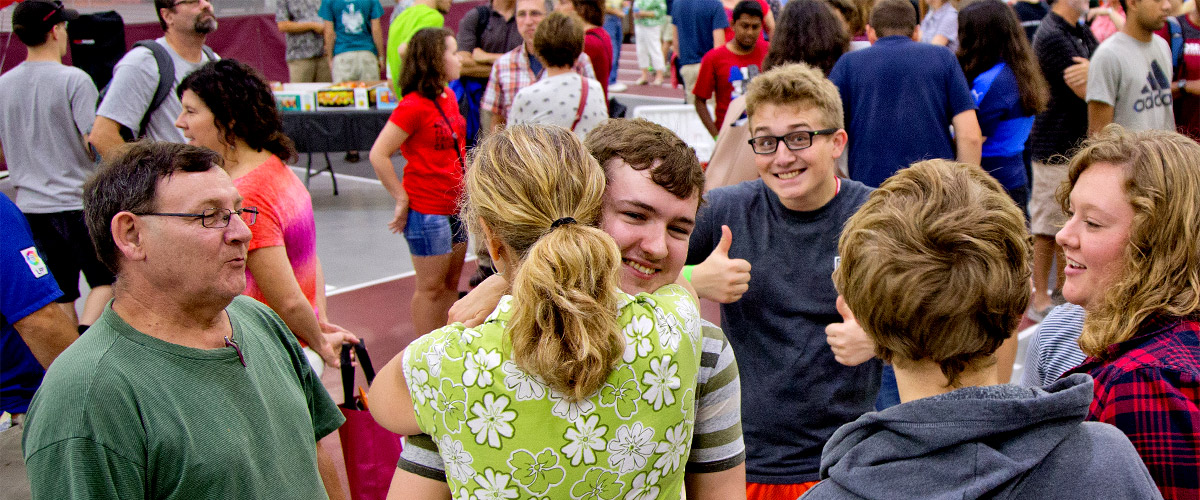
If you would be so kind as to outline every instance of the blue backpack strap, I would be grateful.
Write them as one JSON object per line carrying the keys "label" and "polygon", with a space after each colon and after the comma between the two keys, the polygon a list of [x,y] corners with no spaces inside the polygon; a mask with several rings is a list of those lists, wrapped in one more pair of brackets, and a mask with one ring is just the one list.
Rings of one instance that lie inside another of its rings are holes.
{"label": "blue backpack strap", "polygon": [[156,61],[159,72],[158,84],[151,102],[144,114],[137,130],[135,139],[139,139],[145,136],[148,124],[153,114],[169,96],[174,87],[175,73],[173,61],[164,46],[152,40],[144,40],[135,43],[133,47],[144,47],[151,51]]}
{"label": "blue backpack strap", "polygon": [[1173,73],[1178,78],[1184,51],[1184,42],[1182,30],[1182,15],[1180,18],[1172,17],[1167,17],[1166,22],[1170,38],[1169,40],[1172,58]]}

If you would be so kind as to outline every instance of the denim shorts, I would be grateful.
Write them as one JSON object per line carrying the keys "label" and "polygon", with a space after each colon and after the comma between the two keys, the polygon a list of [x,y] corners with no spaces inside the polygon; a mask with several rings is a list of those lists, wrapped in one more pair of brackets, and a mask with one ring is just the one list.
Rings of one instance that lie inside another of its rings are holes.
{"label": "denim shorts", "polygon": [[454,215],[430,215],[419,212],[410,208],[408,212],[407,221],[404,231],[411,255],[421,257],[443,255],[451,252],[453,245],[467,242],[467,234],[458,216]]}

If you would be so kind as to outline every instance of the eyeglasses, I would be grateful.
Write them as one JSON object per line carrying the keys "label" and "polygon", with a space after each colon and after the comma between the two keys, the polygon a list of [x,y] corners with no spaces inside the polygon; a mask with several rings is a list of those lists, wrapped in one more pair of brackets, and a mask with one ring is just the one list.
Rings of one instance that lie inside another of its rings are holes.
{"label": "eyeglasses", "polygon": [[177,1],[172,4],[172,8],[183,5],[196,4],[200,3],[201,0],[179,0],[181,1]]}
{"label": "eyeglasses", "polygon": [[255,207],[247,207],[241,209],[235,210],[211,208],[205,210],[201,213],[170,213],[148,212],[134,213],[134,215],[143,216],[153,216],[186,217],[199,219],[203,227],[210,228],[226,228],[230,223],[233,215],[239,215],[247,225],[254,225],[258,211]]}
{"label": "eyeglasses", "polygon": [[835,128],[830,128],[814,131],[797,131],[781,136],[773,136],[767,135],[755,137],[748,141],[756,154],[774,154],[777,150],[778,146],[781,140],[789,150],[796,151],[802,150],[810,147],[814,136],[834,134],[839,129]]}

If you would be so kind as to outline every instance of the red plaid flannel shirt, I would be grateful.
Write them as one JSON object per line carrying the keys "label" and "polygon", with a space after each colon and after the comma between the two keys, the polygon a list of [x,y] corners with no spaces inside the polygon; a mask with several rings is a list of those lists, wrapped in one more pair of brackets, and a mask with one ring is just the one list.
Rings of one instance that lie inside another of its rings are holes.
{"label": "red plaid flannel shirt", "polygon": [[[524,42],[516,48],[506,53],[494,62],[487,86],[479,108],[492,113],[497,117],[506,119],[517,92],[539,80],[541,75],[534,75],[530,66]],[[573,67],[574,71],[586,78],[596,79],[590,59],[586,54],[581,53]]]}
{"label": "red plaid flannel shirt", "polygon": [[1200,316],[1176,317],[1156,315],[1148,319],[1137,334],[1129,340],[1109,347],[1104,358],[1113,360],[1107,363],[1091,356],[1069,373],[1090,373],[1095,381],[1095,395],[1087,419],[1113,424],[1124,432],[1138,451],[1165,499],[1200,499],[1200,339]]}

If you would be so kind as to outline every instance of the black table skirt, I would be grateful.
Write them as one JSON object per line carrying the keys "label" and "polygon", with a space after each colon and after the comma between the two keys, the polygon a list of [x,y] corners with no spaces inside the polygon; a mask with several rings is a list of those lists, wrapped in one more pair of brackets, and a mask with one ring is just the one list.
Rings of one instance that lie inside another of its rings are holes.
{"label": "black table skirt", "polygon": [[386,123],[392,111],[372,108],[363,110],[285,111],[281,113],[284,131],[293,141],[299,153],[328,152],[335,152],[356,150],[365,152],[369,150]]}

